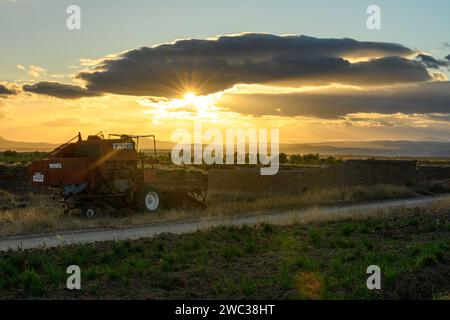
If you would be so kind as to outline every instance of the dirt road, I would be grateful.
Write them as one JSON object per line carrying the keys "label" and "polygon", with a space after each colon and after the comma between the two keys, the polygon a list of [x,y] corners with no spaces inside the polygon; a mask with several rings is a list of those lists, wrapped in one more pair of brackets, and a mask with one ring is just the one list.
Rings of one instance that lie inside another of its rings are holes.
{"label": "dirt road", "polygon": [[443,199],[450,198],[450,194],[437,197],[428,197],[400,200],[390,200],[361,204],[297,210],[279,213],[275,212],[263,214],[254,214],[229,217],[205,219],[193,221],[187,221],[167,223],[158,223],[129,228],[111,229],[95,229],[44,234],[24,235],[0,238],[0,251],[5,251],[9,249],[15,250],[19,248],[26,249],[44,247],[46,248],[70,244],[90,243],[100,241],[135,239],[152,237],[159,234],[166,233],[180,234],[193,232],[219,226],[232,225],[232,226],[255,225],[262,223],[279,224],[290,224],[296,222],[305,223],[314,221],[339,219],[352,216],[373,215],[386,210],[404,207],[406,208],[426,206]]}

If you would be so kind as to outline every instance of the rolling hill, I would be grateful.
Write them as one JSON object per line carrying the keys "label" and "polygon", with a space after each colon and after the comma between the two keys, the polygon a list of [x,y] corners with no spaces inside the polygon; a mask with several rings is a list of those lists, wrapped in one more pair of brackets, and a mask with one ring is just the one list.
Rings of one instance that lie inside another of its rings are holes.
{"label": "rolling hill", "polygon": [[59,145],[57,144],[53,144],[41,142],[24,142],[7,140],[1,137],[0,138],[0,151],[5,150],[28,151],[50,151],[57,147]]}

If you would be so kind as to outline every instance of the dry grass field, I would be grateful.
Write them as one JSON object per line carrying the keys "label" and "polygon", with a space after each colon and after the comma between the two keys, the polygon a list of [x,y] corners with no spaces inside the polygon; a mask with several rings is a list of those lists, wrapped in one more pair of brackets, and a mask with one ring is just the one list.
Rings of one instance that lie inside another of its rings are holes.
{"label": "dry grass field", "polygon": [[136,212],[131,209],[121,209],[108,215],[91,220],[81,219],[77,210],[71,211],[68,215],[64,213],[62,206],[51,195],[30,193],[18,196],[4,191],[0,194],[0,207],[4,208],[0,213],[0,236],[68,230],[109,227],[123,227],[165,221],[172,221],[226,216],[253,213],[262,213],[277,210],[283,211],[331,205],[355,203],[373,200],[414,197],[420,195],[414,189],[404,186],[382,185],[375,185],[366,187],[360,186],[342,189],[335,188],[326,190],[312,191],[301,194],[273,194],[262,195],[245,193],[244,195],[238,191],[226,194],[218,190],[210,190],[207,201],[208,207],[204,210],[181,208],[167,208],[153,214]]}

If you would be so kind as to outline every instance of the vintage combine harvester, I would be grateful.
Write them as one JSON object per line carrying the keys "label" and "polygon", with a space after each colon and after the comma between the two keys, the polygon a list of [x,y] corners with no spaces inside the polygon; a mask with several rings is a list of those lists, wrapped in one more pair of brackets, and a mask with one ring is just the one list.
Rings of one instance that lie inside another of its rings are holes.
{"label": "vintage combine harvester", "polygon": [[[158,210],[161,204],[187,203],[204,206],[207,188],[207,176],[201,172],[167,168],[157,165],[156,141],[153,135],[140,136],[120,134],[122,135],[111,134],[107,140],[104,135],[100,133],[83,140],[80,134],[50,153],[47,160],[41,160],[32,162],[28,169],[33,186],[45,186],[55,190],[61,195],[66,209],[80,208],[82,216],[88,218],[94,217],[104,210],[109,211],[119,207],[133,206],[139,210],[149,212],[154,212]],[[137,151],[140,138],[153,139],[153,157],[148,157]]]}

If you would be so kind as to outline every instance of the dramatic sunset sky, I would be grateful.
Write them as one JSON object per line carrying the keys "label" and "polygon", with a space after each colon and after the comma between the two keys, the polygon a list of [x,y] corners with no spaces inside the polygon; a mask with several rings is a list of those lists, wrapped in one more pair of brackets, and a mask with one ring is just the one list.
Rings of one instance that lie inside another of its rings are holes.
{"label": "dramatic sunset sky", "polygon": [[[356,141],[381,140],[450,140],[450,1],[381,1],[350,0],[344,1],[304,1],[300,0],[270,1],[259,0],[219,1],[130,0],[126,1],[0,0],[0,136],[10,140],[59,142],[67,140],[80,131],[86,134],[94,134],[101,130],[106,133],[155,133],[160,140],[169,140],[173,130],[180,127],[191,128],[193,120],[201,120],[205,127],[230,128],[280,128],[281,142]],[[372,3],[381,7],[381,30],[368,30],[366,26],[366,9]],[[66,7],[77,4],[81,9],[81,30],[66,29]]]}

